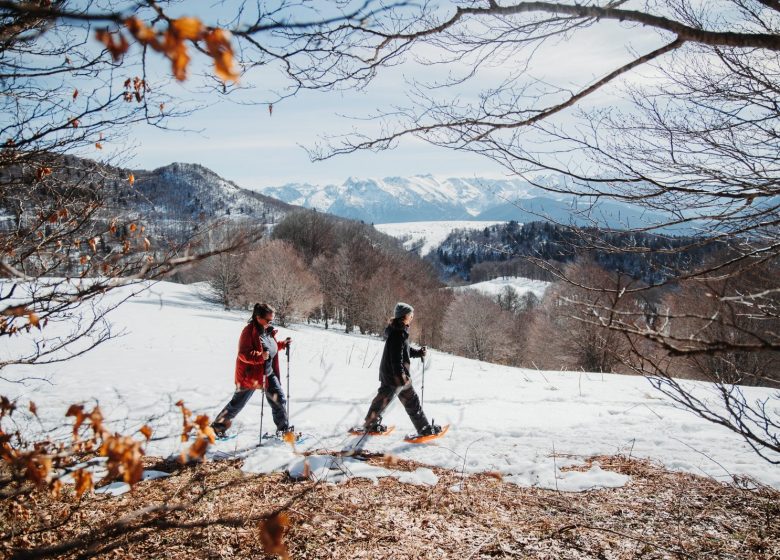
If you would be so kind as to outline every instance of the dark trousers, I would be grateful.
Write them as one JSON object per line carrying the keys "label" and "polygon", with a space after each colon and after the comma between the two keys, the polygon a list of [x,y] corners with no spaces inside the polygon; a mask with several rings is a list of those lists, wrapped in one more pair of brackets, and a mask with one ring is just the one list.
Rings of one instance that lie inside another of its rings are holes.
{"label": "dark trousers", "polygon": [[[286,398],[279,379],[275,374],[268,377],[268,385],[265,392],[266,399],[271,408],[273,419],[276,426],[277,430],[285,430],[288,426],[288,420],[286,410]],[[215,430],[225,430],[230,426],[232,421],[245,406],[256,390],[250,389],[238,388],[231,399],[218,415],[212,424]]]}
{"label": "dark trousers", "polygon": [[404,407],[416,430],[420,432],[428,423],[427,419],[424,413],[418,396],[410,381],[402,386],[398,387],[382,383],[379,388],[376,396],[373,400],[365,419],[365,426],[370,426],[372,423],[380,421],[383,413],[396,394]]}

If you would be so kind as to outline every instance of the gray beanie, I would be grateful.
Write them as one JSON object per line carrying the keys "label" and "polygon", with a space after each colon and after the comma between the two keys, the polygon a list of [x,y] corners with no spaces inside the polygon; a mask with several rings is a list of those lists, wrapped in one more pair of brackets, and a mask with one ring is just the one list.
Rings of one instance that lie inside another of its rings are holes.
{"label": "gray beanie", "polygon": [[414,312],[414,308],[410,305],[406,303],[402,302],[398,302],[394,309],[394,318],[399,319],[404,317],[410,313]]}

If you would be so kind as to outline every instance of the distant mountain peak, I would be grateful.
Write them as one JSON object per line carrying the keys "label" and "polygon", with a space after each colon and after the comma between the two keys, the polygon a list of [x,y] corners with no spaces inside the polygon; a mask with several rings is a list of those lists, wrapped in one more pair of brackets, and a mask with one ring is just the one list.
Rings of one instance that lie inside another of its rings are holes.
{"label": "distant mountain peak", "polygon": [[422,221],[461,220],[513,220],[524,222],[547,219],[560,223],[596,224],[616,228],[624,228],[631,224],[650,223],[660,216],[644,212],[639,208],[618,202],[601,202],[597,211],[587,215],[590,204],[583,200],[575,201],[573,197],[549,192],[536,185],[556,186],[565,182],[565,177],[552,175],[535,178],[533,184],[520,178],[497,179],[481,177],[436,178],[429,173],[406,177],[392,176],[381,179],[350,176],[342,184],[314,185],[306,183],[288,183],[281,187],[269,187],[262,190],[265,194],[289,203],[315,209],[348,218],[374,223],[392,223]]}

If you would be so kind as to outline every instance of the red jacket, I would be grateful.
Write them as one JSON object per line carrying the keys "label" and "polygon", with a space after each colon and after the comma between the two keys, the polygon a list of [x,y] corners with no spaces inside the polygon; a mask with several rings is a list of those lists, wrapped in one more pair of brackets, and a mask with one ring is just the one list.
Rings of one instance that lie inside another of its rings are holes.
{"label": "red jacket", "polygon": [[[240,336],[235,371],[235,382],[237,386],[246,389],[257,389],[263,387],[265,383],[264,374],[265,362],[262,356],[262,347],[260,339],[260,331],[254,320],[245,326]],[[278,357],[280,352],[287,347],[286,340],[276,341],[279,351],[274,357],[272,365],[274,375],[279,376],[280,374]]]}

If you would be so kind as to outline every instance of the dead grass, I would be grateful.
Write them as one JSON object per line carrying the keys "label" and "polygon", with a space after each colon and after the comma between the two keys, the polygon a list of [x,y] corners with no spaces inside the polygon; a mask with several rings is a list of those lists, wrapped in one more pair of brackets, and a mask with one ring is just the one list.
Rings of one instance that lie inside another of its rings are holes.
{"label": "dead grass", "polygon": [[[183,467],[171,462],[146,465],[173,473],[169,478],[139,483],[132,493],[113,498],[90,495],[77,502],[69,489],[58,501],[36,493],[0,501],[0,553],[9,557],[108,558],[274,558],[264,554],[258,522],[271,513],[286,509],[292,523],[284,539],[292,558],[329,559],[363,558],[382,559],[441,558],[626,559],[633,558],[780,559],[780,493],[766,487],[750,490],[693,475],[669,472],[649,461],[614,457],[594,457],[604,468],[632,476],[626,487],[574,494],[514,486],[489,473],[462,478],[460,473],[434,468],[440,482],[431,488],[404,484],[385,478],[377,484],[357,478],[339,486],[291,481],[283,474],[255,476],[243,474],[238,461],[212,463]],[[391,468],[410,470],[420,465],[398,460]],[[387,466],[380,456],[369,461]],[[461,492],[450,490],[461,483]]]}

